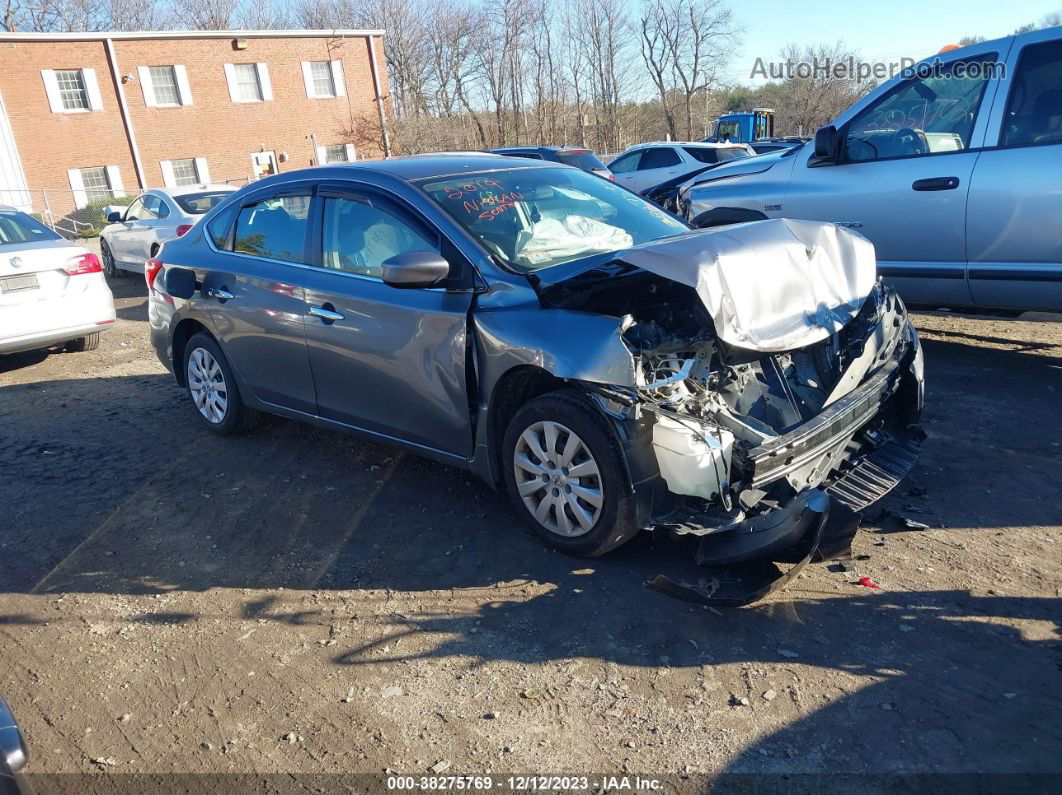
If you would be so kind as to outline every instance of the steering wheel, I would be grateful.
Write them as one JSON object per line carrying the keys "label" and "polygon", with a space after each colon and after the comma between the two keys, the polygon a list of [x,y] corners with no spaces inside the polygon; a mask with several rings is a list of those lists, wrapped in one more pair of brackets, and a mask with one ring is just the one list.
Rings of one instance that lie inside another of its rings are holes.
{"label": "steering wheel", "polygon": [[905,154],[925,154],[929,153],[929,148],[927,140],[922,132],[909,127],[905,127],[896,131],[893,138],[894,151],[900,152],[901,147],[905,149],[910,148],[911,152],[905,152]]}

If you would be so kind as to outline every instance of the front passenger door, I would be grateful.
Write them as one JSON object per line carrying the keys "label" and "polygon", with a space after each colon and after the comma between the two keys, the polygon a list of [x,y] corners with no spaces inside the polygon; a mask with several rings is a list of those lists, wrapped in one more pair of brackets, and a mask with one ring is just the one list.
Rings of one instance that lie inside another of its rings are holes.
{"label": "front passenger door", "polygon": [[816,166],[812,146],[805,146],[797,155],[782,211],[784,217],[834,222],[854,229],[875,244],[879,272],[896,287],[905,301],[969,306],[971,299],[966,277],[966,203],[972,176],[984,138],[987,114],[982,108],[992,102],[994,51],[940,65],[939,73],[907,78],[854,115],[840,130],[844,139],[840,163]]}
{"label": "front passenger door", "polygon": [[466,381],[466,362],[468,354],[467,319],[473,293],[457,284],[447,287],[400,289],[385,284],[380,276],[383,261],[397,254],[420,250],[443,251],[451,262],[452,273],[461,273],[456,253],[444,250],[439,234],[418,218],[375,194],[321,190],[315,227],[319,233],[314,262],[306,278],[306,338],[321,417],[461,459],[472,454],[472,435]]}

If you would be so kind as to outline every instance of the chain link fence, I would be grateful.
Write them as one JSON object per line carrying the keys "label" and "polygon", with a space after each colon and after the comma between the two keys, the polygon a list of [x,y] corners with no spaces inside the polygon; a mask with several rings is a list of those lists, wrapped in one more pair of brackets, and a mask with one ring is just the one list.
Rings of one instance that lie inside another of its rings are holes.
{"label": "chain link fence", "polygon": [[[129,205],[141,192],[128,193],[109,190],[92,190],[76,191],[70,188],[49,188],[29,190],[0,188],[0,205],[6,205],[25,212],[43,223],[67,239],[81,239],[97,237],[107,223],[108,207],[118,210]],[[245,178],[234,180],[227,180],[226,183],[241,187],[253,180]]]}

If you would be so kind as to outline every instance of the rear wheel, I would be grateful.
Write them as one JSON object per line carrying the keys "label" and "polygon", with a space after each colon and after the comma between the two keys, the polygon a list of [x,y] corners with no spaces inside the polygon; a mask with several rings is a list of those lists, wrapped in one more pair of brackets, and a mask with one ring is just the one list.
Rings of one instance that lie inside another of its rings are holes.
{"label": "rear wheel", "polygon": [[503,460],[507,487],[515,509],[525,523],[550,545],[569,554],[588,557],[602,555],[629,540],[638,532],[633,492],[621,448],[607,419],[582,393],[562,391],[537,397],[520,409],[510,423],[503,442]]}
{"label": "rear wheel", "polygon": [[103,263],[105,275],[109,278],[119,278],[124,275],[124,271],[118,268],[115,260],[107,242],[102,238],[100,238],[101,256]]}
{"label": "rear wheel", "polygon": [[98,332],[71,341],[65,345],[65,350],[72,352],[82,352],[95,350],[99,347],[100,337],[100,333]]}
{"label": "rear wheel", "polygon": [[185,349],[185,375],[187,388],[201,421],[213,432],[223,436],[248,430],[258,422],[259,412],[243,405],[234,377],[226,359],[216,341],[207,334],[199,333],[190,338]]}

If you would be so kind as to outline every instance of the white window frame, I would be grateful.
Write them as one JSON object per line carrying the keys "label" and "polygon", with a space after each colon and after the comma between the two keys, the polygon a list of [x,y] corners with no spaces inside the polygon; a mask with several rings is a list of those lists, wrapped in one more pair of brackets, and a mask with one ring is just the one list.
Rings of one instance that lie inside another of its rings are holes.
{"label": "white window frame", "polygon": [[[189,106],[193,104],[191,91],[186,66],[178,64],[156,64],[147,66],[138,66],[137,70],[146,106],[168,108]],[[159,102],[155,93],[151,73],[151,66],[168,66],[173,69],[179,101],[175,104]]]}
{"label": "white window frame", "polygon": [[257,62],[253,64],[258,82],[261,99],[241,99],[240,89],[236,74],[236,63],[229,63],[223,64],[231,102],[235,103],[248,104],[273,100],[273,95],[271,82],[267,63]]}
{"label": "white window frame", "polygon": [[[345,80],[341,59],[324,62],[301,61],[301,64],[305,90],[308,98],[315,99],[332,99],[346,96]],[[316,93],[316,85],[313,78],[312,63],[328,63],[334,94],[320,95]]]}
{"label": "white window frame", "polygon": [[[68,178],[75,205],[78,209],[85,207],[89,203],[88,194],[88,189],[85,187],[81,168],[72,168],[67,170]],[[115,165],[107,165],[102,167],[105,173],[111,198],[119,197],[125,194],[119,166]],[[100,168],[98,165],[84,168]]]}
{"label": "white window frame", "polygon": [[317,146],[316,155],[317,165],[324,165],[332,163],[354,162],[356,158],[356,149],[354,144],[350,143],[336,144],[330,146],[344,146],[347,159],[344,161],[329,161],[327,158],[327,151],[330,145],[321,145]]}
{"label": "white window frame", "polygon": [[[194,160],[195,169],[197,178],[195,184],[201,184],[205,185],[210,183],[210,174],[206,157],[196,157],[194,158],[176,158],[179,160]],[[163,177],[164,186],[169,188],[185,187],[178,185],[174,171],[172,160],[159,161]]]}
{"label": "white window frame", "polygon": [[[89,113],[103,110],[103,103],[95,68],[88,67],[79,67],[66,69],[42,69],[41,73],[50,109],[52,113],[75,114]],[[72,71],[79,72],[84,86],[89,107],[68,109],[64,107],[56,73],[58,71]]]}

